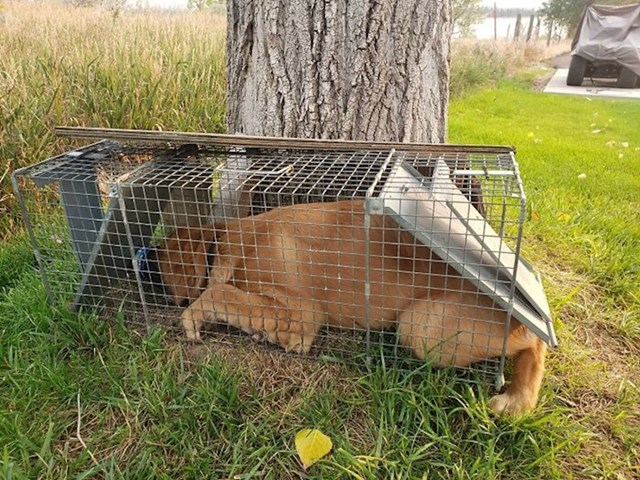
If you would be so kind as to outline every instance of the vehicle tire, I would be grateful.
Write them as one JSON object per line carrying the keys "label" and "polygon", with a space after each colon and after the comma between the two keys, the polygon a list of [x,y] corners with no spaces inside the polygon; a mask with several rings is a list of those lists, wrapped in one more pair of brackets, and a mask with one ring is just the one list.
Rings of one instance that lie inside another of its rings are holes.
{"label": "vehicle tire", "polygon": [[572,55],[571,60],[570,66],[568,72],[566,83],[569,86],[581,86],[583,81],[586,69],[587,63],[586,59],[577,55]]}
{"label": "vehicle tire", "polygon": [[622,67],[617,82],[616,86],[619,88],[634,88],[638,82],[639,78],[635,73],[627,68]]}

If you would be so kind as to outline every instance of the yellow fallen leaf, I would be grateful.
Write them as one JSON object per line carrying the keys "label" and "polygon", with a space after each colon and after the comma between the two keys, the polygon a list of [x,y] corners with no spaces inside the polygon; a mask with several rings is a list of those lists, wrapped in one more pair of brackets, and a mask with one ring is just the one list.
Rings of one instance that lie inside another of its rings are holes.
{"label": "yellow fallen leaf", "polygon": [[534,136],[534,132],[530,131],[529,133],[528,131],[527,137],[529,138],[533,138]]}
{"label": "yellow fallen leaf", "polygon": [[318,430],[316,429],[303,429],[296,434],[295,441],[296,450],[302,462],[305,469],[313,464],[320,459],[327,455],[332,450],[332,442],[330,438]]}

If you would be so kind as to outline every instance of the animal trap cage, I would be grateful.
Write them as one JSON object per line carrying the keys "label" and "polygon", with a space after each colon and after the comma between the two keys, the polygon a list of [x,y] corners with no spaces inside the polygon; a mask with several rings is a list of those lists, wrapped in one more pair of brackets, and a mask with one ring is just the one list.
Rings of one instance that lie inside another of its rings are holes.
{"label": "animal trap cage", "polygon": [[[511,148],[340,142],[147,132],[78,130],[76,135],[111,137],[16,171],[12,177],[49,300],[76,310],[90,306],[109,316],[121,315],[133,325],[177,327],[192,339],[209,330],[209,338],[243,341],[253,336],[298,352],[319,351],[344,355],[377,347],[386,355],[435,359],[435,364],[472,363],[480,373],[494,376],[501,385],[507,328],[515,319],[552,346],[556,343],[549,310],[540,280],[520,254],[526,200],[514,153]],[[469,361],[456,362],[467,354]]]}

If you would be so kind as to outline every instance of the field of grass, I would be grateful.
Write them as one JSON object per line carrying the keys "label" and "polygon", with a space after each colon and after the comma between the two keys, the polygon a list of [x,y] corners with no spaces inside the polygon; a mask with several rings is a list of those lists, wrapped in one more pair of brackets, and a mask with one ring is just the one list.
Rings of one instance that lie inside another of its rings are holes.
{"label": "field of grass", "polygon": [[64,151],[72,142],[54,136],[51,129],[58,125],[72,125],[171,130],[220,132],[224,130],[226,76],[224,43],[227,18],[206,13],[188,12],[165,14],[158,12],[124,12],[117,15],[106,10],[39,4],[6,2],[0,13],[0,160],[0,240],[18,219],[17,208],[12,198],[9,171]]}
{"label": "field of grass", "polygon": [[524,69],[528,69],[535,65],[539,65],[545,60],[567,52],[570,48],[570,41],[563,41],[546,46],[546,42],[517,43],[504,41],[497,42],[484,40],[466,39],[457,39],[452,42],[451,49],[451,71],[450,92],[451,98],[456,99],[479,88],[486,88],[495,86],[497,82],[506,77],[510,77]]}
{"label": "field of grass", "polygon": [[[516,145],[529,203],[524,254],[543,272],[561,346],[550,355],[539,408],[533,414],[517,419],[496,418],[487,411],[487,389],[469,386],[450,371],[418,368],[407,375],[377,360],[371,366],[339,364],[284,355],[247,344],[243,349],[188,347],[161,330],[148,337],[128,328],[123,318],[101,319],[89,314],[73,315],[47,303],[27,239],[16,224],[13,203],[0,192],[0,230],[6,238],[0,248],[0,476],[10,478],[354,478],[533,479],[602,478],[631,479],[640,477],[640,130],[640,102],[548,96],[531,89],[533,74],[502,81],[501,74],[487,82],[497,87],[460,91],[450,108],[450,142]],[[217,131],[223,129],[224,99],[223,22],[207,15],[152,16],[68,13],[11,4],[13,16],[0,23],[0,177],[7,171],[68,147],[49,133],[54,124],[70,124]],[[318,427],[334,441],[332,454],[305,472],[296,457],[293,440],[297,430]]]}

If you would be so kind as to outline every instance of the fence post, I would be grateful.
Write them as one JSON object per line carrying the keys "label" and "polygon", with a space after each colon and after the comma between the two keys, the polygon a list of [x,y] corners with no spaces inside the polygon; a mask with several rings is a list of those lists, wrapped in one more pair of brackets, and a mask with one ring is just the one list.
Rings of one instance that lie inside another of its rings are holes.
{"label": "fence post", "polygon": [[521,29],[521,23],[522,17],[520,13],[518,13],[517,16],[514,32],[514,41],[518,41],[520,37]]}
{"label": "fence post", "polygon": [[531,15],[530,17],[529,24],[527,32],[526,40],[528,43],[531,39],[532,33],[533,32],[534,20],[535,19],[534,15]]}

